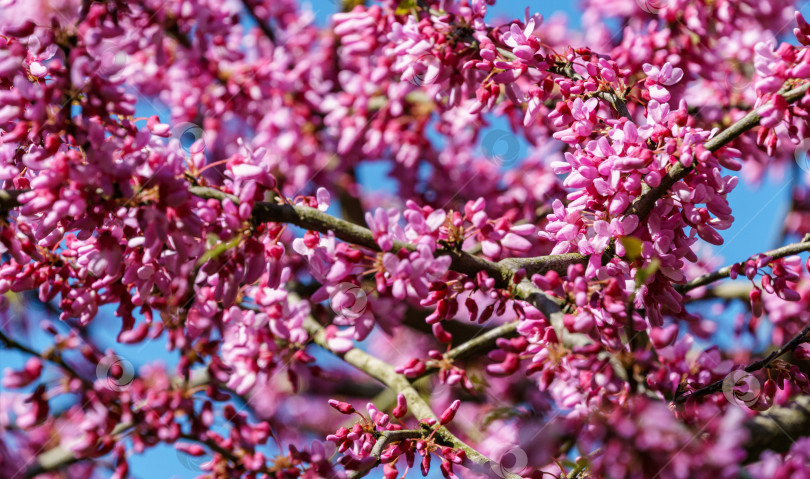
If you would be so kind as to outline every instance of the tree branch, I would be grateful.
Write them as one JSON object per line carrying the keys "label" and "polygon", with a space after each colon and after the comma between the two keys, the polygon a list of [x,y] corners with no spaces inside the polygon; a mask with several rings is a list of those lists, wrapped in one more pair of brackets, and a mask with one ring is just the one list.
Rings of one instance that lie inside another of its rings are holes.
{"label": "tree branch", "polygon": [[[766,357],[750,364],[744,368],[745,372],[751,373],[769,366],[774,360],[787,353],[792,351],[801,344],[807,342],[807,336],[810,331],[810,325],[807,325],[785,345],[778,349],[773,351]],[[696,390],[688,394],[683,394],[675,398],[673,402],[677,405],[682,404],[691,398],[697,398],[721,391],[725,382],[725,378],[713,383],[705,387]]]}
{"label": "tree branch", "polygon": [[[526,278],[518,285],[511,284],[514,274],[522,268],[531,274],[540,274],[553,269],[565,275],[568,265],[586,258],[577,254],[556,255],[526,259],[516,258],[505,259],[497,263],[457,250],[439,249],[435,255],[449,256],[451,260],[450,270],[473,277],[483,270],[490,277],[494,279],[497,287],[504,288],[514,287],[515,296],[532,304],[548,318],[554,326],[559,338],[565,342],[565,337],[574,335],[565,335],[560,307],[563,301],[552,297],[540,290]],[[253,220],[257,222],[273,222],[293,224],[305,229],[326,233],[331,231],[341,240],[376,251],[382,251],[369,229],[332,216],[312,207],[262,202],[255,205],[253,211]],[[238,205],[238,197],[210,187],[192,186],[188,189],[193,195],[204,199],[229,200]],[[8,194],[6,204],[12,207],[20,205],[15,198],[29,189],[3,192]],[[417,246],[411,243],[395,240],[393,244],[393,251],[405,250],[416,251]],[[584,344],[580,338],[579,344]]]}
{"label": "tree branch", "polygon": [[[628,109],[625,98],[624,98],[612,90],[602,90],[592,93],[592,95],[607,102],[619,115],[633,121]],[[585,80],[584,78],[575,72],[571,63],[559,63],[549,68],[549,72],[563,76],[575,81]],[[509,53],[514,59],[514,54]]]}
{"label": "tree branch", "polygon": [[686,298],[688,302],[695,302],[714,299],[727,300],[742,300],[748,303],[749,299],[749,294],[753,287],[750,281],[732,281],[725,283],[721,283],[706,289],[704,294],[694,298]]}
{"label": "tree branch", "polygon": [[562,254],[527,258],[508,258],[502,260],[498,263],[514,271],[524,269],[528,278],[536,274],[544,274],[549,271],[555,271],[562,275],[567,275],[569,266],[576,264],[586,264],[589,258],[579,253],[566,253]]}
{"label": "tree branch", "polygon": [[[675,285],[675,289],[680,293],[682,293],[704,286],[721,279],[729,277],[732,267],[737,266],[744,266],[745,261],[730,265],[708,274],[701,276],[690,281],[684,285]],[[798,254],[802,252],[810,251],[810,241],[803,241],[772,250],[762,254],[778,259]]]}
{"label": "tree branch", "polygon": [[[383,383],[393,391],[404,395],[407,401],[409,410],[417,419],[433,419],[438,421],[437,417],[428,404],[424,401],[405,376],[397,373],[393,366],[361,350],[354,348],[342,354],[334,351],[329,347],[324,329],[313,318],[306,318],[304,325],[315,343],[324,349],[339,357],[348,364],[362,371]],[[494,462],[459,439],[446,428],[442,426],[436,431],[436,435],[446,442],[465,451],[467,458],[465,462],[466,466],[475,469],[486,468]],[[507,471],[505,479],[519,479],[519,476]]]}
{"label": "tree branch", "polygon": [[[436,255],[442,255],[451,257],[451,270],[473,277],[483,270],[494,280],[498,288],[508,288],[514,286],[515,297],[525,300],[533,305],[549,319],[562,342],[568,345],[581,345],[591,341],[584,335],[576,335],[565,331],[560,306],[564,301],[552,297],[542,291],[527,279],[523,279],[519,285],[513,285],[512,280],[514,274],[521,269],[530,269],[534,274],[552,270],[562,269],[564,275],[572,259],[579,261],[580,255],[567,255],[522,259],[507,259],[495,263],[462,251],[443,249],[436,251]],[[376,251],[382,251],[369,229],[332,216],[313,208],[286,204],[282,205],[264,202],[256,204],[253,211],[254,220],[260,222],[276,222],[293,224],[306,229],[324,233],[331,231],[341,240]],[[203,187],[190,187],[191,193],[202,198],[227,199],[236,202],[236,198],[213,188]],[[393,251],[406,250],[415,252],[417,245],[396,240],[393,243]]]}
{"label": "tree branch", "polygon": [[[334,217],[314,208],[286,204],[282,205],[268,202],[262,202],[255,205],[253,212],[253,219],[258,222],[273,222],[293,224],[302,228],[323,233],[332,231],[338,239],[379,252],[381,249],[375,240],[373,234],[369,229],[339,218]],[[442,249],[435,254],[451,257],[451,270],[473,277],[480,271],[485,271],[501,287],[505,288],[515,271],[510,271],[508,267],[474,256],[462,251]],[[221,201],[227,198],[237,204],[237,198],[213,188],[193,186],[188,189],[193,194],[201,198],[213,198]],[[395,239],[392,251],[416,251],[417,245]]]}
{"label": "tree branch", "polygon": [[772,408],[766,412],[753,417],[744,424],[749,433],[749,438],[745,445],[746,454],[745,463],[755,462],[764,451],[771,450],[780,453],[787,453],[796,438],[810,435],[810,396],[800,396],[786,406]]}
{"label": "tree branch", "polygon": [[[506,259],[497,263],[457,250],[442,249],[436,251],[436,255],[442,255],[451,257],[450,270],[472,277],[483,271],[495,280],[496,286],[500,288],[513,287],[515,297],[527,301],[543,313],[553,326],[561,342],[570,347],[583,345],[592,342],[586,335],[569,333],[563,325],[563,316],[560,306],[564,303],[561,299],[552,297],[539,289],[530,281],[524,278],[517,286],[512,283],[513,275],[522,269],[532,274],[538,274],[553,270],[566,274],[568,265],[586,259],[581,255],[571,254],[523,259],[519,258]],[[332,216],[312,207],[262,202],[255,205],[253,211],[253,220],[257,222],[275,222],[292,224],[306,229],[325,233],[332,231],[336,237],[349,243],[365,247],[374,251],[382,251],[369,229]],[[204,199],[229,200],[238,205],[238,197],[210,187],[190,186],[189,190],[193,195]],[[411,243],[394,240],[393,251],[405,250],[414,252],[418,247]],[[476,343],[474,351],[480,351],[484,343]],[[15,199],[23,191],[8,193]],[[486,344],[493,344],[497,337],[487,335],[491,342]],[[503,333],[512,333],[504,328]]]}
{"label": "tree branch", "polygon": [[275,45],[277,42],[275,35],[273,31],[262,19],[258,17],[255,10],[255,6],[251,2],[251,0],[242,0],[242,3],[246,10],[262,31],[265,36]]}
{"label": "tree branch", "polygon": [[[61,446],[56,446],[37,456],[35,463],[28,468],[25,474],[25,478],[33,478],[41,474],[55,471],[84,459],[76,457],[74,452]],[[192,371],[188,381],[181,377],[174,377],[171,382],[173,388],[182,388],[190,390],[208,384],[210,380],[207,369],[201,368]],[[114,437],[122,434],[128,430],[135,427],[135,423],[128,422],[118,424],[112,431],[110,435]],[[132,411],[139,411],[143,406],[135,406]]]}
{"label": "tree branch", "polygon": [[[658,199],[664,196],[675,183],[686,177],[688,173],[692,171],[692,167],[685,167],[681,162],[677,162],[669,171],[658,186],[652,188],[633,202],[629,209],[625,212],[625,216],[630,215],[637,215],[640,222],[647,218]],[[763,106],[749,113],[730,127],[724,130],[705,144],[707,150],[714,152],[727,145],[747,131],[759,125],[761,120],[760,111],[766,106]],[[810,81],[781,95],[790,103],[794,103],[803,97],[810,87]]]}
{"label": "tree branch", "polygon": [[92,383],[81,376],[72,366],[67,363],[59,352],[53,347],[41,353],[28,346],[22,344],[7,335],[0,330],[0,346],[16,349],[21,352],[38,358],[43,361],[49,362],[57,366],[86,385],[91,385]]}
{"label": "tree branch", "polygon": [[425,437],[427,431],[417,430],[388,430],[381,433],[372,449],[370,455],[376,459],[376,462],[361,470],[355,471],[349,474],[349,479],[357,479],[366,475],[372,469],[380,463],[382,453],[384,449],[388,444],[408,439],[416,439]]}
{"label": "tree branch", "polygon": [[[464,359],[478,354],[482,354],[494,348],[497,339],[513,337],[517,335],[517,320],[494,328],[478,336],[472,338],[447,352],[445,357],[450,360]],[[408,379],[412,382],[437,372],[440,369],[433,367],[428,367],[420,375]]]}

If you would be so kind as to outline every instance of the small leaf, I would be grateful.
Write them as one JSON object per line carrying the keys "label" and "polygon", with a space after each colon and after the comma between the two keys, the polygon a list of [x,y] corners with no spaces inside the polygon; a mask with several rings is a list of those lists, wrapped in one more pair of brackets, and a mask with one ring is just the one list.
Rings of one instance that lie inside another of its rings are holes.
{"label": "small leaf", "polygon": [[632,261],[636,260],[641,254],[642,246],[642,241],[635,237],[631,236],[620,237],[620,240],[624,248],[626,253],[625,257]]}
{"label": "small leaf", "polygon": [[406,15],[410,13],[412,9],[416,7],[416,0],[400,0],[395,12],[396,15]]}
{"label": "small leaf", "polygon": [[636,284],[636,288],[640,287],[641,285],[645,283],[647,279],[654,275],[660,267],[660,261],[658,258],[654,258],[648,265],[641,269],[637,271],[635,279]]}

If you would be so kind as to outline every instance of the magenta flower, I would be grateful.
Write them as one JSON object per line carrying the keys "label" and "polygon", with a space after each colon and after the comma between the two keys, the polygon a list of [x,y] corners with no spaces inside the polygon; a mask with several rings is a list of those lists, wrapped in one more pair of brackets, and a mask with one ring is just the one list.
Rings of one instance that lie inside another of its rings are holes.
{"label": "magenta flower", "polygon": [[[497,19],[487,12],[493,0],[344,2],[338,13],[314,12],[295,0],[224,2],[82,2],[78,0],[1,0],[0,17],[0,341],[4,363],[0,401],[0,477],[54,475],[67,477],[140,476],[131,456],[168,443],[188,468],[219,477],[337,478],[439,473],[444,477],[570,477],[661,478],[804,477],[807,422],[797,416],[810,385],[800,362],[810,356],[804,335],[810,320],[810,189],[805,172],[810,128],[810,26],[790,1],[582,0],[579,32],[558,16]],[[717,253],[741,213],[733,192],[740,182],[755,188],[766,176],[786,187],[787,202],[763,207],[787,215],[776,219],[783,245],[724,261]],[[761,452],[781,442],[757,417],[765,409],[792,420],[793,448]],[[166,349],[161,361],[137,351],[148,344]],[[792,27],[797,42],[777,42]]]}
{"label": "magenta flower", "polygon": [[674,85],[679,82],[685,74],[681,68],[674,67],[668,62],[661,67],[654,66],[650,64],[644,64],[643,69],[647,77],[645,84],[649,89],[650,97],[658,102],[665,103],[669,101],[671,97],[670,92],[664,87]]}

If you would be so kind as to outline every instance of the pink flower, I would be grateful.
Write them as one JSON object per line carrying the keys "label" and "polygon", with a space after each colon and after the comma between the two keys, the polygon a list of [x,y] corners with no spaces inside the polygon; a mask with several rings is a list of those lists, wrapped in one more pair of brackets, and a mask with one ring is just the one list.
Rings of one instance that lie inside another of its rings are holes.
{"label": "pink flower", "polygon": [[671,96],[668,90],[663,87],[675,85],[683,78],[685,72],[680,68],[674,68],[668,61],[660,68],[647,63],[643,65],[644,73],[648,76],[645,84],[649,89],[650,97],[655,100],[664,103],[668,102]]}
{"label": "pink flower", "polygon": [[537,50],[531,46],[530,38],[533,36],[535,29],[535,19],[531,18],[526,24],[524,29],[522,30],[514,23],[510,26],[510,30],[503,35],[503,40],[505,44],[512,48],[513,53],[520,58],[528,60],[532,59]]}

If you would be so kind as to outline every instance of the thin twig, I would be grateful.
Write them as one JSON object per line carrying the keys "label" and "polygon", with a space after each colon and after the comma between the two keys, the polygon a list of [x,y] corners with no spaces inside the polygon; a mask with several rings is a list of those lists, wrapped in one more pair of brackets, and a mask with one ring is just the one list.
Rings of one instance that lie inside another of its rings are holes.
{"label": "thin twig", "polygon": [[[626,216],[637,215],[641,223],[649,215],[658,199],[662,198],[675,183],[686,177],[693,167],[686,167],[678,161],[670,170],[658,186],[652,188],[633,202],[629,209],[625,212]],[[751,112],[728,128],[724,130],[705,144],[705,148],[711,152],[715,152],[746,132],[759,125],[761,120],[760,112],[766,105]],[[782,95],[788,103],[794,103],[803,97],[810,87],[810,81],[787,92]]]}
{"label": "thin twig", "polygon": [[[626,100],[621,96],[612,90],[601,90],[593,93],[594,96],[607,102],[619,115],[633,121],[627,106]],[[575,72],[572,63],[559,63],[549,68],[549,72],[563,76],[575,81],[585,80],[583,77]]]}
{"label": "thin twig", "polygon": [[52,346],[48,351],[41,353],[28,346],[22,344],[0,331],[0,346],[4,345],[8,348],[12,348],[29,355],[34,356],[44,361],[49,362],[57,366],[75,378],[80,380],[86,385],[92,385],[92,383],[83,377],[71,366],[65,360]]}
{"label": "thin twig", "polygon": [[386,446],[391,443],[409,439],[415,439],[422,438],[426,435],[426,431],[420,430],[388,430],[381,433],[369,454],[377,460],[375,462],[362,469],[350,473],[348,477],[351,479],[358,479],[364,476],[380,463],[382,453]]}
{"label": "thin twig", "polygon": [[[408,404],[409,412],[418,419],[430,419],[437,420],[436,415],[415,389],[404,375],[398,374],[393,366],[357,348],[353,348],[343,353],[335,352],[329,347],[325,331],[321,325],[311,318],[307,318],[303,324],[316,344],[339,357],[348,364],[378,380],[387,386],[395,393],[400,393],[404,395]],[[446,428],[442,426],[437,429],[435,434],[443,440],[454,447],[464,450],[466,455],[465,466],[475,469],[492,465],[493,461],[465,443],[458,438]],[[520,479],[518,475],[506,471],[506,479]]]}
{"label": "thin twig", "polygon": [[[181,433],[179,437],[205,446],[226,459],[230,462],[238,469],[242,469],[244,474],[251,472],[242,463],[242,459],[229,450],[219,445],[213,440],[209,438],[201,439],[191,434]],[[257,472],[265,474],[269,477],[275,476],[275,472],[265,466],[263,466],[252,472]]]}
{"label": "thin twig", "polygon": [[[502,338],[509,338],[517,335],[517,321],[513,321],[499,326],[471,339],[452,349],[445,354],[445,357],[450,360],[455,360],[464,359],[494,349],[497,339]],[[424,377],[437,372],[440,368],[428,367],[419,375],[410,379],[412,383]]]}
{"label": "thin twig", "polygon": [[[680,294],[709,284],[721,279],[729,277],[732,269],[735,266],[741,267],[744,266],[745,261],[726,266],[716,271],[701,276],[690,281],[684,285],[676,285],[675,288]],[[778,259],[798,254],[802,252],[810,251],[810,242],[802,242],[789,245],[763,253],[763,255],[769,256],[774,259]]]}
{"label": "thin twig", "polygon": [[[810,325],[807,325],[802,331],[793,338],[786,344],[780,348],[772,352],[766,357],[750,364],[744,368],[745,372],[751,373],[767,367],[776,359],[785,354],[792,351],[801,344],[806,342],[808,333],[810,333]],[[688,394],[683,394],[674,399],[674,404],[682,404],[691,398],[699,398],[722,390],[725,378],[713,383],[705,387],[696,390]]]}
{"label": "thin twig", "polygon": [[[26,471],[25,478],[32,478],[45,473],[56,471],[84,459],[92,459],[90,458],[77,458],[75,452],[60,445],[37,455],[36,460]],[[206,368],[199,368],[192,371],[188,380],[179,376],[174,377],[170,382],[173,389],[177,389],[182,388],[186,390],[192,390],[208,384],[211,380]],[[110,434],[111,437],[118,437],[137,425],[132,422],[123,422],[115,426]],[[137,412],[147,404],[133,406],[133,412]]]}
{"label": "thin twig", "polygon": [[242,0],[242,3],[246,10],[257,24],[262,31],[265,36],[275,45],[277,42],[274,31],[258,16],[255,10],[255,6],[252,4],[251,0]]}

